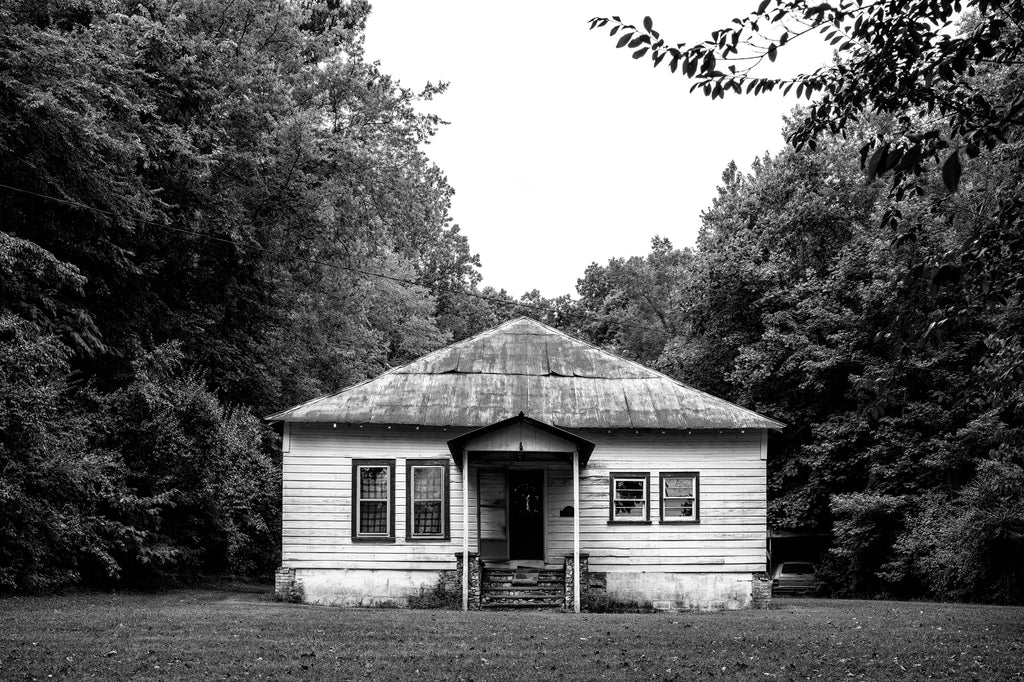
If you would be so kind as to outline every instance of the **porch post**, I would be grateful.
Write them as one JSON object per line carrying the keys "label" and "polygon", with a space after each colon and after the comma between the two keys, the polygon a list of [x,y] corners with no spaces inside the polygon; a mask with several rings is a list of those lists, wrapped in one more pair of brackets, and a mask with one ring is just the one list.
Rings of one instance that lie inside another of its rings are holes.
{"label": "porch post", "polygon": [[580,555],[580,502],[579,479],[580,475],[579,456],[579,451],[577,447],[573,453],[573,537],[574,541],[573,550],[573,573],[574,609],[577,614],[581,612],[581,578]]}
{"label": "porch post", "polygon": [[469,489],[468,450],[463,450],[462,464],[463,478],[463,540],[462,605],[464,611],[468,611],[469,601]]}

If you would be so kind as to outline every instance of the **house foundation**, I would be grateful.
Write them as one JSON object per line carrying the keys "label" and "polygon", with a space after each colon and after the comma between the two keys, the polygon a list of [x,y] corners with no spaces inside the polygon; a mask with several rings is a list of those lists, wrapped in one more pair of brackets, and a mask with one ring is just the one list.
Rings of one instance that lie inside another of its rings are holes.
{"label": "house foundation", "polygon": [[[703,611],[740,609],[755,606],[755,587],[759,588],[752,573],[658,573],[654,572],[636,573],[610,572],[606,575],[608,600],[615,602],[639,604],[649,603],[655,610],[672,611]],[[764,603],[763,593],[758,593],[760,600]],[[767,588],[770,594],[770,581]]]}

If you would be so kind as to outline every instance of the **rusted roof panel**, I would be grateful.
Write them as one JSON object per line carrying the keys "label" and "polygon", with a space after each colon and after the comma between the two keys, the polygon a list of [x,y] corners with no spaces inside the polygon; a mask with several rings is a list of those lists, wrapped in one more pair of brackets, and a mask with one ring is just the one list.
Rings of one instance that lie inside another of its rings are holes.
{"label": "rusted roof panel", "polygon": [[270,420],[357,423],[383,423],[478,427],[494,423],[522,412],[529,417],[563,428],[639,428],[688,429],[781,428],[783,424],[685,385],[655,371],[596,348],[528,318],[519,318],[479,335],[427,355],[407,365],[389,371],[376,378],[270,416]]}
{"label": "rusted roof panel", "polygon": [[459,349],[449,347],[437,352],[428,355],[407,365],[394,369],[394,373],[422,374],[441,374],[458,371],[460,356]]}
{"label": "rusted roof panel", "polygon": [[545,339],[545,350],[550,374],[559,376],[568,377],[574,376],[574,374],[571,339],[553,336]]}
{"label": "rusted roof panel", "polygon": [[661,423],[655,409],[655,404],[648,387],[651,381],[631,381],[629,387],[636,390],[625,390],[624,395],[631,422],[634,428],[659,428]]}

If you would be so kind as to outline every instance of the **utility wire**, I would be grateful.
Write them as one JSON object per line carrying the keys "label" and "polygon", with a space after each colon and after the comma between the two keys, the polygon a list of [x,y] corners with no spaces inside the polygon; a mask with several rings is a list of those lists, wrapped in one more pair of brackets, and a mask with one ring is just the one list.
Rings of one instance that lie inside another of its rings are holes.
{"label": "utility wire", "polygon": [[[433,288],[444,292],[473,297],[491,303],[549,313],[557,317],[563,315],[578,315],[602,320],[604,316],[596,311],[580,308],[573,310],[560,310],[548,306],[508,300],[465,289],[459,289],[438,284]],[[336,262],[286,254],[283,251],[257,245],[250,245],[246,248],[272,255],[289,258],[309,263],[342,270],[369,277],[375,277],[397,283],[428,288],[423,283],[395,276],[346,265]],[[119,219],[124,218],[113,212],[95,207],[76,201],[53,196],[0,183],[0,188],[68,205]],[[140,217],[131,217],[127,219],[173,231],[237,247],[237,243],[229,239]],[[650,328],[618,321],[617,326],[646,331]]]}

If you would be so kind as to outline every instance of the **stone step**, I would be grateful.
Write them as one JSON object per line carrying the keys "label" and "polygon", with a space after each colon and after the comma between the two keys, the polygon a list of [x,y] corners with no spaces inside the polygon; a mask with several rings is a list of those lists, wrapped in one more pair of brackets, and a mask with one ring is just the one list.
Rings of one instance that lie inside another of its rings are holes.
{"label": "stone step", "polygon": [[535,584],[556,585],[560,585],[564,584],[564,578],[554,579],[540,579],[535,582],[515,581],[514,579],[496,578],[484,578],[482,582],[484,584],[501,585],[524,584]]}
{"label": "stone step", "polygon": [[482,585],[481,590],[485,592],[510,591],[522,590],[529,591],[545,591],[555,593],[562,593],[565,588],[563,584],[520,585],[511,584],[495,585]]}
{"label": "stone step", "polygon": [[[482,608],[501,609],[559,609],[563,607],[565,573],[564,569],[538,569],[523,571],[511,568],[484,568],[481,577],[481,604]],[[535,577],[535,581],[530,580],[516,579],[517,572],[531,574]]]}
{"label": "stone step", "polygon": [[[510,582],[516,579],[515,574],[511,572],[505,573],[492,573],[486,570],[481,577],[484,582]],[[552,583],[564,581],[564,573],[554,574],[542,574],[537,576],[538,582],[550,582]]]}

